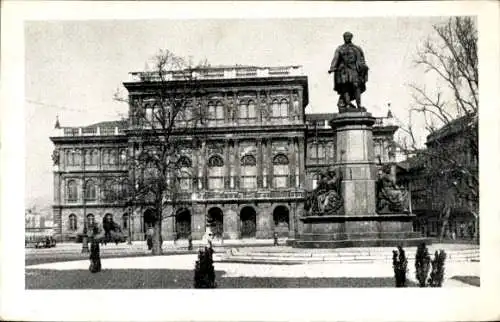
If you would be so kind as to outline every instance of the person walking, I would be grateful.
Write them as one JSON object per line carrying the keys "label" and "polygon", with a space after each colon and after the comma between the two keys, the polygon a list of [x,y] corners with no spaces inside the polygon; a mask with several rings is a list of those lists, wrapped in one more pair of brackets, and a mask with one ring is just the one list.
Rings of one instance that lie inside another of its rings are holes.
{"label": "person walking", "polygon": [[98,233],[99,233],[98,228],[97,226],[94,226],[92,230],[92,235],[90,238],[91,245],[90,250],[90,257],[89,255],[90,262],[89,271],[92,273],[96,273],[101,271],[102,265],[101,267],[100,252],[99,241],[97,237]]}

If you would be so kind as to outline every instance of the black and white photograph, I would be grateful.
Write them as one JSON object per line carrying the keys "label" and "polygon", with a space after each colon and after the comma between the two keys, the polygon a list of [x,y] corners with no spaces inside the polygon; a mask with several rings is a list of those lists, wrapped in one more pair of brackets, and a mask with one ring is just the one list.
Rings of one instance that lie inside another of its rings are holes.
{"label": "black and white photograph", "polygon": [[[94,19],[77,19],[74,13],[62,19],[39,17],[22,21],[22,75],[17,75],[24,89],[19,102],[22,139],[17,145],[24,186],[14,212],[1,215],[21,218],[24,210],[24,243],[13,261],[21,265],[23,293],[64,295],[70,304],[69,290],[91,297],[94,291],[165,291],[178,300],[211,293],[214,305],[226,305],[213,299],[227,292],[281,292],[295,298],[324,291],[335,292],[337,298],[349,292],[391,291],[393,305],[398,306],[398,292],[428,294],[428,299],[439,297],[440,292],[485,294],[484,266],[495,269],[487,252],[498,254],[498,235],[489,237],[497,208],[484,206],[483,191],[495,194],[495,184],[485,182],[478,168],[484,157],[495,164],[499,156],[478,153],[493,135],[498,140],[498,118],[489,112],[499,106],[497,98],[484,101],[479,82],[492,59],[498,64],[498,31],[492,31],[494,51],[489,55],[481,55],[484,19],[479,13],[460,10],[458,1],[454,10],[423,14],[351,15],[288,15],[246,17],[239,12],[251,3],[242,4],[236,16],[200,14],[148,18],[141,14],[116,18],[104,15]],[[112,320],[115,306],[102,315],[71,315],[71,320]],[[198,298],[175,320],[184,320],[204,297]],[[2,200],[11,180],[9,174],[2,179]],[[9,259],[7,240],[4,234],[1,258]],[[252,315],[223,317],[217,320],[254,319]],[[2,145],[10,147],[12,136],[2,135]],[[215,11],[236,3],[213,3]],[[454,319],[475,319],[472,311]],[[499,9],[486,0],[479,7]],[[483,119],[491,120],[480,127],[479,108]],[[422,319],[432,319],[432,314],[422,312]],[[154,319],[175,319],[167,314]],[[194,5],[177,3],[177,9]],[[167,3],[158,3],[163,10],[169,9]],[[73,314],[90,309],[80,306]],[[157,296],[150,306],[163,301]],[[208,10],[210,2],[198,3]],[[145,302],[137,310],[148,310]],[[150,312],[140,318],[153,319]],[[283,9],[285,4],[269,3]],[[114,2],[116,8],[127,3]],[[21,230],[15,240],[21,242]]]}

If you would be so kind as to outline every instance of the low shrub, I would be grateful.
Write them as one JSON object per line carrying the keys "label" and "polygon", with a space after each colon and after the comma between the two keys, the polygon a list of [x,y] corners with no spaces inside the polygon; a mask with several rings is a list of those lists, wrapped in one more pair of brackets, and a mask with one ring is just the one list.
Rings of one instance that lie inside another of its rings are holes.
{"label": "low shrub", "polygon": [[431,262],[432,269],[430,275],[428,282],[431,287],[442,287],[443,279],[444,281],[446,255],[445,251],[441,249],[440,252],[436,251],[434,255],[434,259]]}
{"label": "low shrub", "polygon": [[208,247],[203,248],[205,249],[200,249],[198,256],[198,259],[195,264],[194,277],[194,288],[216,288],[215,275],[215,271],[213,263],[213,249]]}
{"label": "low shrub", "polygon": [[406,287],[406,283],[407,279],[406,280],[407,266],[407,259],[405,253],[405,252],[401,246],[397,246],[397,250],[393,250],[393,268],[394,270],[396,287]]}
{"label": "low shrub", "polygon": [[425,243],[422,243],[418,246],[415,258],[416,279],[418,280],[420,287],[426,287],[427,279],[429,273],[430,267],[430,263],[431,259],[426,246]]}

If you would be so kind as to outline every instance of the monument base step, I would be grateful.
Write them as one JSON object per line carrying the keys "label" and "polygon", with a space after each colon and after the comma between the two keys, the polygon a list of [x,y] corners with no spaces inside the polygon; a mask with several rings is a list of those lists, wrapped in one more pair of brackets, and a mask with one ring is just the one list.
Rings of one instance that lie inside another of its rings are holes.
{"label": "monument base step", "polygon": [[432,244],[432,239],[423,237],[418,238],[410,238],[400,239],[396,238],[392,239],[391,238],[383,239],[361,239],[339,240],[287,240],[287,245],[297,248],[336,248],[359,247],[395,247],[399,246],[408,247],[417,246],[422,243],[428,245]]}

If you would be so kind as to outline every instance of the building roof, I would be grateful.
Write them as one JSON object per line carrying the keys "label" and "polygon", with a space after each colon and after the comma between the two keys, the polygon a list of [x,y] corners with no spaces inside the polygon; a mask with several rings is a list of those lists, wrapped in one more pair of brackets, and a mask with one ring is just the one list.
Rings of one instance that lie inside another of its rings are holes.
{"label": "building roof", "polygon": [[320,121],[329,120],[333,117],[334,113],[307,113],[305,114],[306,118],[306,121]]}
{"label": "building roof", "polygon": [[127,128],[128,124],[128,120],[126,119],[121,119],[123,120],[106,121],[100,122],[86,126],[83,127],[86,128],[98,128],[96,127],[105,128],[112,128],[117,127],[122,129]]}
{"label": "building roof", "polygon": [[436,140],[445,138],[464,131],[465,128],[470,127],[477,125],[478,117],[477,112],[472,114],[466,115],[453,120],[439,129],[428,135],[426,139],[427,140],[426,144],[430,143]]}

